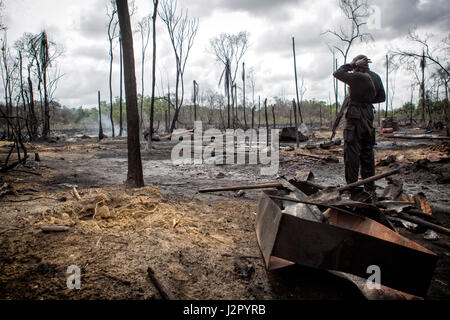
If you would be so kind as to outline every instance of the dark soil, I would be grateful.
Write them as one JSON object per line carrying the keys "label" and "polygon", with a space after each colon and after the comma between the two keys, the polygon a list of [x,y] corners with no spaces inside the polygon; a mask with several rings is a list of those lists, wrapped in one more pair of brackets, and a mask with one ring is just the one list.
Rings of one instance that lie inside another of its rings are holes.
{"label": "dark soil", "polygon": [[[137,190],[127,188],[122,184],[126,177],[127,163],[126,138],[109,138],[99,141],[94,138],[81,137],[69,141],[59,140],[53,143],[41,142],[28,145],[30,153],[38,152],[41,160],[2,174],[0,182],[12,185],[17,193],[6,194],[0,198],[1,217],[0,232],[0,299],[161,299],[160,295],[147,275],[148,265],[154,270],[156,276],[176,299],[363,299],[362,295],[352,283],[326,272],[296,265],[271,272],[265,270],[255,235],[254,216],[260,191],[250,190],[239,196],[234,192],[198,193],[198,189],[222,186],[275,182],[277,177],[260,176],[260,165],[173,165],[170,159],[173,143],[164,139],[153,143],[152,155],[142,151],[145,184],[156,188],[144,190],[159,209],[152,215],[118,220],[110,219],[96,220],[91,215],[73,224],[64,214],[69,205],[77,205],[71,191],[75,186],[83,199],[94,199],[96,194],[125,194],[131,197],[144,196]],[[377,173],[389,170],[404,161],[414,164],[411,170],[398,176],[403,179],[405,192],[412,193],[423,192],[430,201],[448,205],[449,189],[448,144],[400,146],[387,141],[376,151],[377,161],[392,154],[404,159],[376,169]],[[301,149],[302,153],[337,157],[338,163],[295,155],[296,150],[280,152],[280,175],[294,175],[299,170],[313,171],[317,184],[330,185],[344,184],[342,146],[335,146],[328,149]],[[400,228],[402,234],[439,255],[438,263],[426,299],[450,299],[449,280],[449,238],[443,234],[438,241],[424,240],[423,233],[416,233]],[[67,269],[71,264],[81,267],[81,290],[67,289]],[[40,228],[44,224],[58,224],[62,222],[70,226],[69,232],[43,233]],[[434,216],[444,226],[449,227],[450,221],[446,214]],[[124,202],[110,202],[109,210],[126,207]],[[0,157],[5,157],[8,150],[3,142],[0,146]],[[387,185],[384,179],[376,182],[380,189]]]}

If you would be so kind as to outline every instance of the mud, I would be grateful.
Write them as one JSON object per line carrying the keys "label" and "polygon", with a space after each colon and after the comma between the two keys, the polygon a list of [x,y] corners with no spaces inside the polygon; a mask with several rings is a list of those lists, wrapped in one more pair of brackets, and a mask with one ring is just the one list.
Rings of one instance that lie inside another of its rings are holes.
{"label": "mud", "polygon": [[[28,143],[29,154],[39,153],[41,162],[29,161],[27,166],[1,175],[1,184],[8,183],[17,191],[0,197],[2,221],[0,227],[0,299],[161,299],[147,275],[147,267],[151,266],[156,276],[176,299],[363,299],[362,295],[353,284],[325,271],[294,266],[273,272],[266,272],[257,243],[254,228],[254,213],[257,209],[259,190],[249,190],[238,196],[236,192],[198,193],[198,189],[222,186],[274,182],[277,177],[260,176],[260,165],[174,165],[169,157],[174,143],[164,139],[153,143],[152,154],[142,151],[145,189],[128,189],[122,183],[126,179],[127,163],[126,138],[109,138],[99,141],[72,133],[51,143]],[[377,168],[377,173],[389,170],[403,162],[413,163],[423,161],[416,169],[401,175],[407,193],[423,192],[430,201],[448,204],[448,164],[443,159],[448,156],[449,149],[446,143],[421,144],[386,141],[380,136],[376,152],[377,161],[393,153],[399,160],[387,166]],[[280,175],[293,175],[298,170],[309,170],[314,173],[316,184],[331,185],[344,185],[342,145],[327,150],[302,148],[301,152],[323,157],[332,155],[338,159],[338,163],[295,155],[295,151],[280,151]],[[425,241],[422,234],[401,229],[401,233],[438,254],[440,258],[426,299],[446,299],[450,297],[449,282],[449,237],[442,235],[438,241]],[[70,264],[81,267],[81,290],[67,289],[67,268]],[[69,232],[43,233],[39,228],[44,225],[70,225]],[[1,142],[0,157],[5,157],[7,153],[6,142]],[[316,137],[317,146],[329,132],[319,132]],[[449,216],[441,215],[436,218],[449,227]],[[71,191],[74,186],[83,200],[75,200]],[[383,180],[377,182],[379,192],[387,183]]]}

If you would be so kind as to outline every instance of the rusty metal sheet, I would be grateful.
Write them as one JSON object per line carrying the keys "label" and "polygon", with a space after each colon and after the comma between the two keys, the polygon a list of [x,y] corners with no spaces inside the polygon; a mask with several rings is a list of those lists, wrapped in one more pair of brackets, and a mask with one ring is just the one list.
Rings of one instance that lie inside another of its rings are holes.
{"label": "rusty metal sheet", "polygon": [[381,284],[399,290],[415,295],[425,296],[437,259],[437,255],[375,221],[364,217],[358,217],[330,210],[330,217],[328,223],[306,220],[287,214],[283,214],[276,201],[272,200],[268,195],[277,192],[268,190],[261,193],[256,221],[256,232],[258,241],[264,260],[267,269],[271,270],[276,267],[294,263],[316,268],[346,272],[364,278],[368,277],[367,268],[372,265],[378,265],[381,270]]}

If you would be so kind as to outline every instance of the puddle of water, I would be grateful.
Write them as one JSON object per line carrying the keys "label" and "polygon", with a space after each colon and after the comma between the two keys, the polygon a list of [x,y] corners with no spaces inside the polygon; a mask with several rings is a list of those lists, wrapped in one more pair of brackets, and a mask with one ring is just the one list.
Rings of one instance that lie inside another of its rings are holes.
{"label": "puddle of water", "polygon": [[404,136],[408,136],[414,139],[436,139],[445,138],[445,137],[435,134],[411,134],[404,132],[399,132],[391,135],[393,137],[400,137],[399,139]]}
{"label": "puddle of water", "polygon": [[395,147],[410,147],[427,146],[439,144],[439,142],[429,141],[426,142],[422,141],[378,141],[375,146],[376,149],[389,149]]}

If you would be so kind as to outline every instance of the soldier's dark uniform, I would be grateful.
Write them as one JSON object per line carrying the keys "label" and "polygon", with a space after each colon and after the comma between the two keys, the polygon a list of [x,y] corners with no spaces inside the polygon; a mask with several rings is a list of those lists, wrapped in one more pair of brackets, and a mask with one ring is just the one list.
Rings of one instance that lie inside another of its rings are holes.
{"label": "soldier's dark uniform", "polygon": [[[373,147],[375,143],[375,130],[373,127],[374,116],[372,103],[379,103],[385,101],[385,93],[382,81],[378,74],[372,71],[367,67],[357,67],[356,62],[343,65],[333,73],[334,77],[346,83],[349,87],[349,93],[343,103],[343,108],[348,103],[348,109],[345,116],[346,120],[344,131],[344,149],[345,177],[347,184],[357,182],[359,169],[361,166],[361,175],[363,179],[367,178],[375,174],[374,152]],[[375,191],[375,183],[370,183],[365,185],[365,191]]]}

